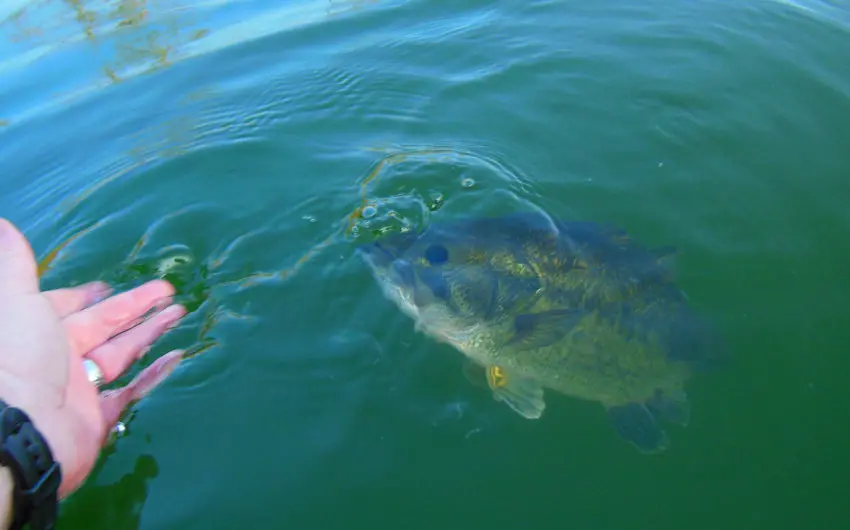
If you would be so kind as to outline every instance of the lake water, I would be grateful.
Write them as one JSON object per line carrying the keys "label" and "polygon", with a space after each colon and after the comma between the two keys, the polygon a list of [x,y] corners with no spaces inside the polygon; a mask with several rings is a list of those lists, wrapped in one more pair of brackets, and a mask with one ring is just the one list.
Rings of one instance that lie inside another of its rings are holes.
{"label": "lake water", "polygon": [[[180,327],[158,341],[145,363],[175,347],[189,348],[191,355],[154,394],[127,411],[127,432],[110,444],[88,483],[62,505],[60,528],[488,529],[657,530],[850,529],[850,310],[850,4],[843,0],[753,1],[362,1],[6,0],[0,10],[0,212],[25,230],[43,263],[44,288],[103,278],[124,289],[161,275],[173,281],[190,313]],[[413,323],[386,299],[352,249],[365,232],[534,207],[556,217],[614,223],[648,245],[678,247],[678,282],[696,309],[718,324],[736,360],[724,370],[698,374],[687,386],[693,412],[688,427],[667,427],[672,447],[661,455],[643,455],[617,437],[599,404],[548,393],[546,414],[538,421],[524,420],[463,377],[461,354],[416,332]]]}

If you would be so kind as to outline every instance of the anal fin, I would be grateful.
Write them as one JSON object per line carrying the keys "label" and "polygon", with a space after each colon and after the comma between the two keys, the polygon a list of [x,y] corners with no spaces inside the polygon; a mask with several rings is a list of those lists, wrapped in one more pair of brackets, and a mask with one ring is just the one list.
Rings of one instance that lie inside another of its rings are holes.
{"label": "anal fin", "polygon": [[647,407],[656,416],[682,426],[687,426],[690,419],[690,404],[684,390],[679,389],[662,391],[660,389],[655,392],[655,395],[646,402]]}
{"label": "anal fin", "polygon": [[660,426],[648,408],[639,403],[630,403],[626,405],[607,407],[608,415],[614,427],[622,439],[634,444],[642,453],[661,453],[669,447],[669,440],[667,435]]}
{"label": "anal fin", "polygon": [[530,379],[516,376],[510,373],[503,367],[496,365],[490,365],[486,370],[488,383],[493,393],[494,399],[505,402],[511,408],[526,419],[537,419],[541,417],[545,407],[545,402],[543,394],[543,388],[536,382]]}

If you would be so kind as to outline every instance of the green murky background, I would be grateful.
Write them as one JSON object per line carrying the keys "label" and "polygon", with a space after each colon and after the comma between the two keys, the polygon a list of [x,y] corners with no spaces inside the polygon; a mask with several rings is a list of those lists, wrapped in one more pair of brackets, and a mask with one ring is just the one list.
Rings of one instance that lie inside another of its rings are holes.
{"label": "green murky background", "polygon": [[[850,527],[850,373],[848,312],[850,241],[850,6],[842,0],[599,1],[153,1],[5,1],[0,9],[0,212],[24,228],[43,262],[45,288],[104,278],[123,289],[161,275],[174,281],[191,314],[153,349],[148,360],[180,346],[193,353],[163,386],[127,413],[128,432],[109,446],[87,485],[63,504],[61,528],[545,529],[838,529]],[[649,245],[677,245],[679,280],[695,306],[719,324],[737,359],[727,371],[696,377],[688,388],[694,411],[690,427],[669,429],[673,447],[661,456],[642,456],[615,436],[599,406],[549,394],[547,414],[539,421],[525,421],[462,378],[459,354],[414,332],[413,324],[384,298],[352,250],[363,233],[425,225],[434,219],[538,207],[556,216],[616,223]],[[369,220],[359,215],[368,204],[377,211]]]}

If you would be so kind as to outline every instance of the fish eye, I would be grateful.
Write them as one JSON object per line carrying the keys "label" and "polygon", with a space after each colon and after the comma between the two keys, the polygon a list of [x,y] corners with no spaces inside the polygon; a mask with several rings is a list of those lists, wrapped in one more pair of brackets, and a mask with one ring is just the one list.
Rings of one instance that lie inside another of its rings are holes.
{"label": "fish eye", "polygon": [[438,265],[444,263],[448,261],[448,250],[444,246],[440,245],[431,245],[426,249],[425,253],[425,257],[428,262],[433,265]]}

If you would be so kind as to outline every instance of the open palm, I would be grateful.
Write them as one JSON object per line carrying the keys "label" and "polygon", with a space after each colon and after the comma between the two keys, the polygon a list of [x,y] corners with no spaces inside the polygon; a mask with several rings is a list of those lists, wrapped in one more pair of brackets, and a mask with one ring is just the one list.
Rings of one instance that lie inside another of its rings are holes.
{"label": "open palm", "polygon": [[181,351],[173,351],[154,362],[125,387],[101,393],[87,378],[82,363],[84,357],[95,361],[103,372],[106,383],[115,380],[160,336],[183,316],[185,311],[181,306],[170,304],[174,289],[168,282],[156,280],[112,297],[106,284],[95,282],[72,288],[40,292],[34,254],[26,238],[8,221],[0,218],[0,398],[26,412],[48,441],[55,459],[61,464],[63,479],[58,495],[65,497],[81,484],[92,469],[107,435],[129,403],[142,397],[167,376],[180,360]]}

